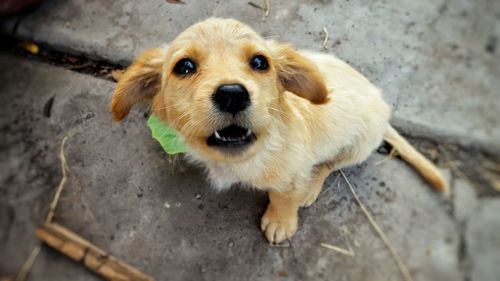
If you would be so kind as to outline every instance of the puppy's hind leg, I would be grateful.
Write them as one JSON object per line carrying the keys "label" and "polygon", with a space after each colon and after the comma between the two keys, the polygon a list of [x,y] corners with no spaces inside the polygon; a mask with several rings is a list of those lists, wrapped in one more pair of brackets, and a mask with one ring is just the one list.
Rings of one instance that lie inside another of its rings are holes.
{"label": "puppy's hind leg", "polygon": [[323,184],[325,180],[330,174],[334,170],[334,166],[333,162],[326,162],[315,166],[314,168],[312,177],[307,187],[308,189],[307,193],[304,198],[304,200],[301,205],[301,207],[308,207],[314,203],[317,199],[322,189]]}

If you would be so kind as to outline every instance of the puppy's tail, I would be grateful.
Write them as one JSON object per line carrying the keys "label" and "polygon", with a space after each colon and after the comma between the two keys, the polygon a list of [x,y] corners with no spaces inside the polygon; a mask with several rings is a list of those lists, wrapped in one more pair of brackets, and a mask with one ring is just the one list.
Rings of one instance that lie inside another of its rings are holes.
{"label": "puppy's tail", "polygon": [[390,125],[384,135],[384,139],[394,147],[403,160],[404,160],[414,167],[422,176],[425,180],[429,182],[435,189],[448,195],[449,193],[449,187],[447,183],[435,165],[426,158],[412,146]]}

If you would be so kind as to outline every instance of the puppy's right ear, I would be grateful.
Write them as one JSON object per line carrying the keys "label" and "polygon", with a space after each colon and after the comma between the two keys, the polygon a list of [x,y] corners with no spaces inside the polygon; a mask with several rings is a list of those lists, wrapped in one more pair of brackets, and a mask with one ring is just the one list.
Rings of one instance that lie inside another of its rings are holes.
{"label": "puppy's right ear", "polygon": [[120,77],[112,98],[110,109],[113,115],[114,121],[119,121],[126,117],[133,105],[139,102],[153,98],[159,91],[161,87],[161,75],[163,64],[165,60],[166,48],[154,48],[146,51],[137,57],[130,67],[128,67],[124,74]]}

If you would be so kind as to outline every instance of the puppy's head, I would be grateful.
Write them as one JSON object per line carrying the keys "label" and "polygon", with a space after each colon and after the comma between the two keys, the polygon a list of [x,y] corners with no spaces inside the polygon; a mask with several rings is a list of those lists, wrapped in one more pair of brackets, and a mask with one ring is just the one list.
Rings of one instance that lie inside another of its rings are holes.
{"label": "puppy's head", "polygon": [[121,78],[117,86],[112,100],[111,109],[115,120],[119,121],[124,118],[135,103],[149,99],[153,99],[152,112],[179,132],[189,146],[205,157],[218,161],[232,162],[241,161],[254,155],[270,135],[270,129],[278,123],[287,91],[318,104],[326,102],[328,98],[326,86],[316,66],[287,45],[265,40],[247,26],[237,21],[228,19],[209,19],[190,27],[182,33],[167,47],[148,50],[137,58]]}

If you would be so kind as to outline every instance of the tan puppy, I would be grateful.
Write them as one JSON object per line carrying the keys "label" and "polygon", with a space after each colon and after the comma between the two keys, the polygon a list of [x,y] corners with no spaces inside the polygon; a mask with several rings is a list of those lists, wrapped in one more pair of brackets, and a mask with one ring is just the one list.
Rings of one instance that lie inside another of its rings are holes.
{"label": "tan puppy", "polygon": [[308,207],[318,198],[324,180],[332,170],[362,162],[385,140],[394,146],[402,157],[416,168],[428,182],[441,191],[448,192],[448,187],[435,166],[408,144],[389,124],[390,108],[383,100],[380,91],[363,76],[344,62],[331,55],[305,51],[296,51],[290,45],[265,40],[247,26],[235,20],[214,18],[195,24],[183,32],[167,46],[149,50],[139,56],[120,79],[112,100],[111,110],[116,121],[123,119],[136,102],[152,99],[152,112],[169,126],[176,129],[189,148],[188,158],[206,165],[211,182],[219,189],[225,189],[237,182],[268,191],[270,201],[260,225],[270,243],[277,243],[293,236],[297,229],[299,207]]}

